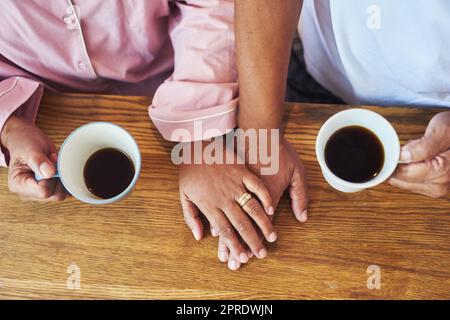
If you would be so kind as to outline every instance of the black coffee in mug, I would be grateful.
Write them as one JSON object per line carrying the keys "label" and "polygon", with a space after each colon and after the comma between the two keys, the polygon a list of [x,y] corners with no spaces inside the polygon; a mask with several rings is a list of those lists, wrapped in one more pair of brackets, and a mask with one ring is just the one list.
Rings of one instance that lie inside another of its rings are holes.
{"label": "black coffee in mug", "polygon": [[326,145],[325,150],[325,158],[326,164],[333,174],[346,181],[353,183],[362,183],[370,181],[380,173],[384,165],[385,155],[383,146],[378,137],[372,132],[366,128],[359,126],[348,126],[337,131],[331,136]]}
{"label": "black coffee in mug", "polygon": [[84,179],[86,186],[91,193],[102,199],[109,199],[114,197],[125,191],[134,178],[135,170],[133,162],[126,154],[119,150],[114,148],[104,148],[93,153],[86,162],[84,169]]}

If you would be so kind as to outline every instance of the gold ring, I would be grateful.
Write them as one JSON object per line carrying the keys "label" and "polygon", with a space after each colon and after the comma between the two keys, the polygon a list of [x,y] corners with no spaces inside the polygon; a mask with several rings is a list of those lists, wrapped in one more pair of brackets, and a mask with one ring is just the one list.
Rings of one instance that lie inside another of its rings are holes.
{"label": "gold ring", "polygon": [[239,198],[236,202],[238,203],[241,208],[243,208],[252,197],[252,195],[250,193],[246,192],[244,192]]}

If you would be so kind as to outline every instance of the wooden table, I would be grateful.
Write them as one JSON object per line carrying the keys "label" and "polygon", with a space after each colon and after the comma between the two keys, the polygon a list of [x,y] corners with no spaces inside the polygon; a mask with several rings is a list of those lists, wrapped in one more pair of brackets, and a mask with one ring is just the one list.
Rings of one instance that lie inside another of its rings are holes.
{"label": "wooden table", "polygon": [[[283,200],[275,221],[280,240],[269,246],[269,257],[263,260],[253,260],[237,272],[232,272],[217,260],[217,241],[210,236],[197,244],[184,223],[178,199],[177,170],[170,162],[170,144],[162,140],[147,116],[148,98],[83,95],[45,95],[37,123],[59,146],[72,130],[85,123],[93,121],[112,121],[129,130],[137,139],[143,155],[143,170],[135,192],[121,203],[105,206],[92,206],[71,199],[59,204],[23,203],[7,189],[7,169],[0,169],[0,298],[171,298],[256,299],[351,298],[364,299],[431,298],[450,299],[450,203],[448,198],[436,200],[400,191],[386,184],[357,194],[345,194],[334,191],[324,181],[314,154],[315,137],[322,123],[330,116],[347,107],[320,105],[289,105],[286,119],[288,139],[294,143],[306,166],[311,191],[310,220],[304,226],[296,222],[289,210],[287,198]],[[439,109],[369,108],[382,114],[393,123],[403,142],[421,136],[428,121]],[[377,265],[381,271],[381,289],[367,289],[368,265]],[[81,270],[81,290],[68,289],[66,284],[71,262]]]}

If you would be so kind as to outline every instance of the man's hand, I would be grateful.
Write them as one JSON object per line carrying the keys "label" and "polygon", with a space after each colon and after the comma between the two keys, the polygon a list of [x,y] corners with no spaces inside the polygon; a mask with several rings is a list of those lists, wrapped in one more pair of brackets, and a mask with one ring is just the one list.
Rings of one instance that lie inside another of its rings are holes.
{"label": "man's hand", "polygon": [[[186,223],[193,232],[195,239],[200,240],[203,236],[203,224],[200,218],[200,212],[204,214],[210,223],[212,234],[219,237],[231,252],[235,260],[223,255],[223,251],[219,251],[219,258],[223,261],[228,261],[230,269],[236,270],[242,263],[246,263],[252,254],[246,249],[240,239],[242,239],[254,255],[259,258],[266,258],[267,252],[257,230],[260,230],[267,241],[274,242],[277,237],[268,215],[273,213],[273,205],[269,192],[263,183],[257,176],[250,172],[245,165],[235,164],[181,164],[179,171],[180,197]],[[235,202],[244,192],[251,192],[255,196],[242,208]],[[235,152],[224,147],[224,152]]]}
{"label": "man's hand", "polygon": [[1,134],[1,144],[9,151],[10,159],[8,177],[8,182],[10,191],[17,193],[22,200],[27,201],[61,201],[66,198],[67,193],[59,180],[53,179],[43,180],[39,182],[35,180],[35,172],[46,178],[51,178],[56,172],[55,164],[57,160],[57,153],[54,145],[44,133],[37,127],[15,116],[11,116],[5,124]]}
{"label": "man's hand", "polygon": [[[288,190],[291,200],[291,208],[298,221],[303,222],[307,222],[308,194],[304,166],[298,154],[291,144],[283,137],[280,139],[279,158],[279,171],[274,175],[261,175],[260,178],[268,188],[276,208],[285,190]],[[259,175],[260,169],[260,165],[252,165],[248,165],[252,172]]]}
{"label": "man's hand", "polygon": [[400,164],[398,168],[389,181],[394,186],[414,192],[436,198],[444,197],[448,195],[450,191],[450,112],[444,112],[435,116],[430,122],[423,137],[409,143],[402,148],[401,156],[401,160],[409,164]]}

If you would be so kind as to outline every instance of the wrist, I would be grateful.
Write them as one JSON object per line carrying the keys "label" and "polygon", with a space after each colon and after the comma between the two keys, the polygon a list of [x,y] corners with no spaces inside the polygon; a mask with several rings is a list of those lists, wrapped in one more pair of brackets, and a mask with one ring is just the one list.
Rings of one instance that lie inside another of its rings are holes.
{"label": "wrist", "polygon": [[235,137],[236,152],[244,159],[246,164],[264,162],[266,157],[278,154],[283,145],[285,140],[283,134],[280,129],[276,128],[268,129],[267,128],[247,130],[240,130],[243,128],[239,128]]}
{"label": "wrist", "polygon": [[[219,164],[224,162],[226,158],[220,159],[221,156],[225,157],[227,150],[226,135],[213,138],[209,140],[203,140],[187,142],[183,142],[176,145],[172,151],[172,161],[177,165],[207,164],[211,164],[211,159],[214,158]],[[177,150],[174,152],[175,148]]]}
{"label": "wrist", "polygon": [[23,120],[18,117],[14,115],[11,115],[5,123],[1,131],[0,135],[0,139],[2,146],[3,146],[7,149],[9,149],[8,146],[8,138],[12,131],[23,126],[24,122]]}
{"label": "wrist", "polygon": [[259,129],[282,129],[282,115],[278,114],[268,114],[262,118],[255,118],[255,116],[247,115],[244,111],[240,111],[238,115],[238,127],[244,130],[254,129],[258,130]]}
{"label": "wrist", "polygon": [[4,124],[0,134],[0,141],[3,147],[7,148],[7,138],[12,126],[14,126],[15,121],[16,121],[15,116],[11,115]]}

